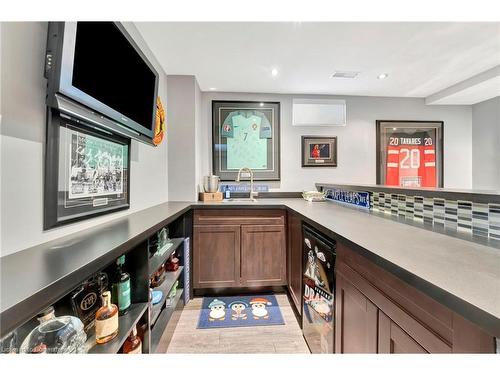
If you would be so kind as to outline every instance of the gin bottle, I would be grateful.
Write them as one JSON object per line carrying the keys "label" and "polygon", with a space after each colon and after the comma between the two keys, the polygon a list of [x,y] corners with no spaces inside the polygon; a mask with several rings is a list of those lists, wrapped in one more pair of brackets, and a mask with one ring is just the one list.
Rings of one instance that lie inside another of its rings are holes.
{"label": "gin bottle", "polygon": [[125,263],[125,255],[122,255],[117,259],[116,264],[116,270],[113,278],[112,291],[112,302],[118,306],[119,310],[119,315],[123,315],[127,313],[131,305],[130,279],[130,275],[122,269]]}

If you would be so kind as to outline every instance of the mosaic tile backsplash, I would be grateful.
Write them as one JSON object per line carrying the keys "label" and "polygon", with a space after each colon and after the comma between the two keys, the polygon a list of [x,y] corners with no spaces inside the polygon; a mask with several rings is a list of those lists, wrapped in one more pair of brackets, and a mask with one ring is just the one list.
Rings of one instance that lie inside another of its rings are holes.
{"label": "mosaic tile backsplash", "polygon": [[370,199],[370,206],[373,211],[408,219],[434,226],[440,226],[450,230],[471,235],[478,236],[500,240],[500,204],[489,204],[475,203],[468,201],[462,201],[446,200],[442,198],[427,198],[416,196],[410,196],[378,192],[372,192]]}

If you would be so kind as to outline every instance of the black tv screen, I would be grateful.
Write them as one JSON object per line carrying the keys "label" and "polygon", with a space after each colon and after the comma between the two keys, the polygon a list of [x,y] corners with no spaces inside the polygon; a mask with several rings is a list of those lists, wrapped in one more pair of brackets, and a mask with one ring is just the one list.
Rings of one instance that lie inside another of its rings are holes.
{"label": "black tv screen", "polygon": [[90,96],[123,115],[120,122],[126,122],[130,119],[151,132],[153,126],[153,119],[155,106],[156,84],[156,74],[125,36],[114,22],[77,22],[72,77],[72,85]]}
{"label": "black tv screen", "polygon": [[145,44],[141,47],[137,43],[141,38],[132,26],[118,22],[49,22],[46,53],[45,76],[48,80],[46,101],[48,106],[70,116],[108,131],[152,145],[156,115],[156,105],[159,75],[147,54],[152,54]]}

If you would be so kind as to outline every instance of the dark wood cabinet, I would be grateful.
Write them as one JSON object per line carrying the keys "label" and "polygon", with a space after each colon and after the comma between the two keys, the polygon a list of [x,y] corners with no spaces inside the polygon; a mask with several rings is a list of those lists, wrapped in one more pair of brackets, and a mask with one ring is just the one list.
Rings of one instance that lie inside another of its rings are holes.
{"label": "dark wood cabinet", "polygon": [[241,274],[240,276],[241,284],[245,286],[276,286],[283,285],[286,281],[286,264],[285,241],[285,229],[283,225],[241,225],[241,253],[240,257],[241,265]]}
{"label": "dark wood cabinet", "polygon": [[377,353],[378,323],[378,308],[364,295],[358,290],[341,274],[337,272],[336,283],[336,305],[335,312],[336,316],[335,341],[335,353]]}
{"label": "dark wood cabinet", "polygon": [[418,354],[429,353],[421,346],[410,336],[386,315],[380,311],[378,313],[378,353],[391,354]]}
{"label": "dark wood cabinet", "polygon": [[255,287],[280,286],[286,285],[286,245],[285,212],[278,210],[206,210],[195,211],[194,220],[193,287],[198,289],[207,288]]}
{"label": "dark wood cabinet", "polygon": [[452,353],[451,343],[445,341],[415,318],[403,310],[386,296],[369,283],[347,265],[340,263],[337,270],[336,331],[337,344],[336,349],[338,353]]}
{"label": "dark wood cabinet", "polygon": [[194,226],[194,233],[193,260],[193,288],[230,287],[238,286],[240,277],[240,225],[208,225],[206,226]]}
{"label": "dark wood cabinet", "polygon": [[494,338],[434,300],[418,291],[341,243],[337,243],[336,288],[335,346],[337,353],[467,353],[475,352],[490,353],[494,352]]}
{"label": "dark wood cabinet", "polygon": [[302,315],[302,274],[303,270],[302,237],[302,220],[296,215],[289,213],[287,221],[288,236],[287,251],[287,257],[288,263],[287,268],[287,284],[289,293],[299,315]]}

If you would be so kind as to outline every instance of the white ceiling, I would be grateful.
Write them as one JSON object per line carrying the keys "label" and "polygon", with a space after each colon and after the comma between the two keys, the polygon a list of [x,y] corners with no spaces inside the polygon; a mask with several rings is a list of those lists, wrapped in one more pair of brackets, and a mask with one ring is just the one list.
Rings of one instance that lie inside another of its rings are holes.
{"label": "white ceiling", "polygon": [[[139,22],[136,26],[168,74],[195,75],[203,92],[215,87],[218,91],[241,92],[298,93],[414,97],[427,97],[500,64],[500,23],[307,23],[301,22],[243,23],[199,22],[195,23]],[[360,71],[356,79],[329,78],[337,70]],[[380,73],[386,73],[390,76],[383,80],[376,79]],[[272,78],[271,71],[275,67],[280,72]]]}
{"label": "white ceiling", "polygon": [[500,65],[497,66],[447,88],[426,98],[426,104],[475,104],[500,95]]}

